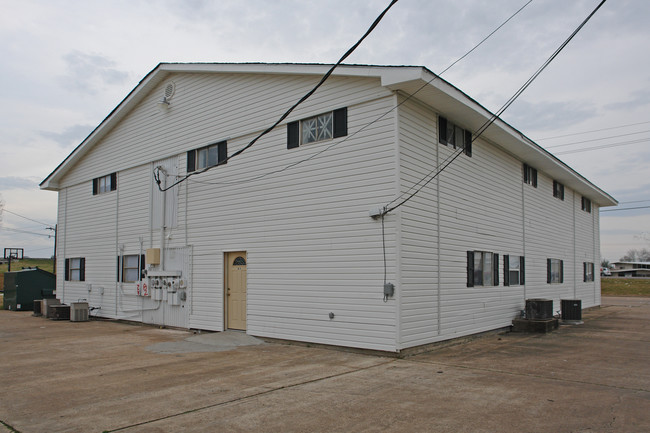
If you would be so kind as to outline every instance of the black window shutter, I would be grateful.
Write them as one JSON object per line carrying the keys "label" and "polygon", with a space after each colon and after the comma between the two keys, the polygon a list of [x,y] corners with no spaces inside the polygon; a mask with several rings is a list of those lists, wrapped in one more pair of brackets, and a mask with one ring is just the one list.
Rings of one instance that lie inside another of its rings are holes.
{"label": "black window shutter", "polygon": [[438,132],[439,142],[446,145],[447,143],[447,119],[439,115],[438,120]]}
{"label": "black window shutter", "polygon": [[94,178],[96,179],[93,179],[92,191],[93,195],[97,195],[98,193],[98,178]]}
{"label": "black window shutter", "polygon": [[503,267],[504,271],[503,270],[504,282],[504,286],[508,286],[510,285],[509,274],[509,255],[504,255],[503,257],[504,263]]}
{"label": "black window shutter", "polygon": [[528,183],[529,182],[528,175],[528,165],[524,163],[523,166],[523,175],[524,183]]}
{"label": "black window shutter", "polygon": [[118,282],[122,281],[120,279],[120,271],[121,265],[120,260],[120,256],[116,256],[117,259],[116,264],[117,262],[116,273],[116,281]]}
{"label": "black window shutter", "polygon": [[117,178],[116,173],[112,173],[110,176],[111,182],[111,191],[115,191],[117,188]]}
{"label": "black window shutter", "polygon": [[520,256],[520,283],[521,285],[525,284],[525,258],[524,256]]}
{"label": "black window shutter", "polygon": [[196,155],[195,157],[196,152],[195,150],[191,150],[187,152],[187,166],[186,170],[188,173],[191,172],[195,171]]}
{"label": "black window shutter", "polygon": [[218,144],[218,164],[223,164],[227,163],[228,156],[227,155],[227,141],[223,141]]}
{"label": "black window shutter", "polygon": [[85,281],[85,258],[80,258],[80,281]]}
{"label": "black window shutter", "polygon": [[144,276],[145,264],[145,254],[141,254],[140,257],[140,280],[142,280]]}
{"label": "black window shutter", "polygon": [[536,188],[537,188],[537,171],[536,169],[532,169],[532,186]]}
{"label": "black window shutter", "polygon": [[65,263],[64,278],[65,281],[69,281],[70,275],[70,259],[65,259]]}
{"label": "black window shutter", "polygon": [[564,261],[560,260],[560,283],[563,283],[563,262]]}
{"label": "black window shutter", "polygon": [[345,136],[348,134],[347,129],[347,107],[345,107],[340,109],[334,110],[333,115],[333,137],[336,138]]}
{"label": "black window shutter", "polygon": [[583,262],[583,282],[587,282],[587,263],[585,262]]}
{"label": "black window shutter", "polygon": [[473,287],[474,285],[474,252],[472,251],[467,251],[467,287]]}
{"label": "black window shutter", "polygon": [[300,142],[299,137],[300,130],[298,121],[294,121],[296,122],[291,122],[287,124],[287,148],[290,149],[299,147]]}
{"label": "black window shutter", "polygon": [[498,286],[499,284],[499,256],[498,254],[494,254],[493,267],[494,272],[492,273],[494,274],[493,281],[494,286]]}
{"label": "black window shutter", "polygon": [[472,134],[470,131],[466,130],[464,132],[464,152],[467,156],[471,157],[472,155]]}
{"label": "black window shutter", "polygon": [[547,283],[551,283],[552,276],[551,271],[551,259],[547,259]]}

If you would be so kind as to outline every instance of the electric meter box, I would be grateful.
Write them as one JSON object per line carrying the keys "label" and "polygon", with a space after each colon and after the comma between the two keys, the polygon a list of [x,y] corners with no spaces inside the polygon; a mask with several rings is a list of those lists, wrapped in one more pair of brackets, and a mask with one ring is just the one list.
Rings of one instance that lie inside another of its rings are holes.
{"label": "electric meter box", "polygon": [[146,250],[146,264],[149,265],[159,265],[160,263],[160,249],[158,248],[151,248]]}

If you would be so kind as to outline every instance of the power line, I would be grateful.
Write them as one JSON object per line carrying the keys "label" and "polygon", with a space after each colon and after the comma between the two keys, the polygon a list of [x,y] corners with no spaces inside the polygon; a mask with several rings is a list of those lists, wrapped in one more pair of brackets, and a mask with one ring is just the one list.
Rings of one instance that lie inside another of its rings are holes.
{"label": "power line", "polygon": [[[338,66],[350,55],[351,55],[362,42],[376,27],[388,11],[398,0],[392,0],[389,4],[375,20],[362,37],[332,66],[315,86],[297,102],[292,106],[272,125],[258,135],[245,146],[227,157],[222,163],[223,165],[229,160],[239,155],[254,145],[259,139],[273,130],[277,126],[296,108],[311,96],[329,77],[333,73],[334,69]],[[191,176],[203,173],[217,166],[215,165],[188,174],[171,185],[165,188],[161,188],[160,183],[160,179],[154,176],[160,190],[166,191],[183,182]]]}
{"label": "power line", "polygon": [[7,212],[11,214],[19,217],[36,223],[39,224],[47,226],[51,226],[51,224],[44,223],[30,218],[19,214],[8,210],[5,208],[1,210],[3,211],[1,212]]}
{"label": "power line", "polygon": [[611,127],[593,130],[573,133],[566,134],[562,135],[547,137],[535,139],[536,142],[546,140],[571,136],[586,134],[594,132],[599,132],[608,130],[624,128],[626,127],[639,125],[646,124],[650,123],[650,121],[644,121],[646,122],[641,122]]}
{"label": "power line", "polygon": [[601,208],[600,212],[609,212],[622,211],[633,210],[642,209],[646,209],[650,208],[650,206],[642,206],[638,207],[627,208],[615,209],[606,209],[602,210]]}
{"label": "power line", "polygon": [[566,151],[556,152],[555,155],[561,155],[574,153],[578,153],[588,151],[599,150],[628,145],[635,144],[644,143],[650,141],[647,137],[646,139],[641,139],[624,142],[608,144],[604,145],[584,148],[569,150]]}
{"label": "power line", "polygon": [[596,141],[600,141],[615,138],[617,138],[645,133],[650,132],[650,130],[646,130],[642,131],[631,133],[605,137],[591,139],[568,143],[561,144],[549,146],[545,146],[546,150],[547,149],[558,147],[569,146],[577,144],[581,144]]}
{"label": "power line", "polygon": [[[515,93],[512,97],[507,100],[505,104],[480,127],[472,138],[472,143],[495,122],[498,117],[514,102],[541,73],[557,56],[602,6],[607,0],[602,0],[599,4],[572,33],[543,64]],[[419,182],[431,176],[424,184],[409,196],[396,205],[389,209],[387,204],[381,214],[382,218],[388,213],[396,209],[410,200],[443,171],[464,151],[460,149],[449,162],[442,166],[439,170],[435,169],[430,172],[423,178]],[[389,202],[393,203],[395,200]]]}
{"label": "power line", "polygon": [[[249,178],[241,180],[225,181],[216,182],[193,180],[191,181],[200,184],[219,185],[232,185],[245,183],[261,179],[270,175],[277,174],[285,171],[304,162],[314,159],[328,150],[347,141],[385,117],[415,96],[419,92],[438,78],[461,60],[468,56],[518,14],[534,0],[530,0],[521,7],[467,52],[452,63],[432,78],[406,97],[396,105],[356,131],[350,134],[341,140],[335,141],[330,145],[306,158],[290,164],[282,168]],[[414,187],[412,186],[407,192]]]}
{"label": "power line", "polygon": [[40,236],[44,236],[50,238],[52,238],[54,235],[43,234],[29,231],[16,229],[5,227],[0,227],[0,230],[6,230],[19,233],[35,235]]}

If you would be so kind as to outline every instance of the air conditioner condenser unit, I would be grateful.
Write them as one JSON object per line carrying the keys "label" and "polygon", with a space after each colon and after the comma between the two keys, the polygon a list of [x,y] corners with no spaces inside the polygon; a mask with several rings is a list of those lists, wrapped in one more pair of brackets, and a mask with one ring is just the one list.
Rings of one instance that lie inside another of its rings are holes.
{"label": "air conditioner condenser unit", "polygon": [[89,304],[86,302],[74,302],[70,304],[70,321],[75,322],[81,322],[89,320]]}

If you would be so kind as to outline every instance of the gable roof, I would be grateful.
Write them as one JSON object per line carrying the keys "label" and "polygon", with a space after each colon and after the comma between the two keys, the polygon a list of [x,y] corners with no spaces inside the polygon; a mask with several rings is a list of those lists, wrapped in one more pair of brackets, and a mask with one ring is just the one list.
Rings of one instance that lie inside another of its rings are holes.
{"label": "gable roof", "polygon": [[[66,173],[77,162],[138,104],[152,89],[174,73],[229,73],[252,74],[308,75],[323,76],[333,65],[321,64],[253,63],[160,63],[142,79],[139,83],[124,99],[40,184],[41,189],[58,190],[60,180]],[[476,131],[492,116],[491,112],[457,88],[424,67],[416,66],[340,65],[333,71],[332,76],[349,76],[375,78],[380,79],[381,85],[389,89],[409,95],[416,93],[415,97],[451,119],[462,123],[463,128]],[[501,119],[497,119],[481,136],[516,157],[587,197],[600,206],[615,206],[617,201],[560,160]]]}

